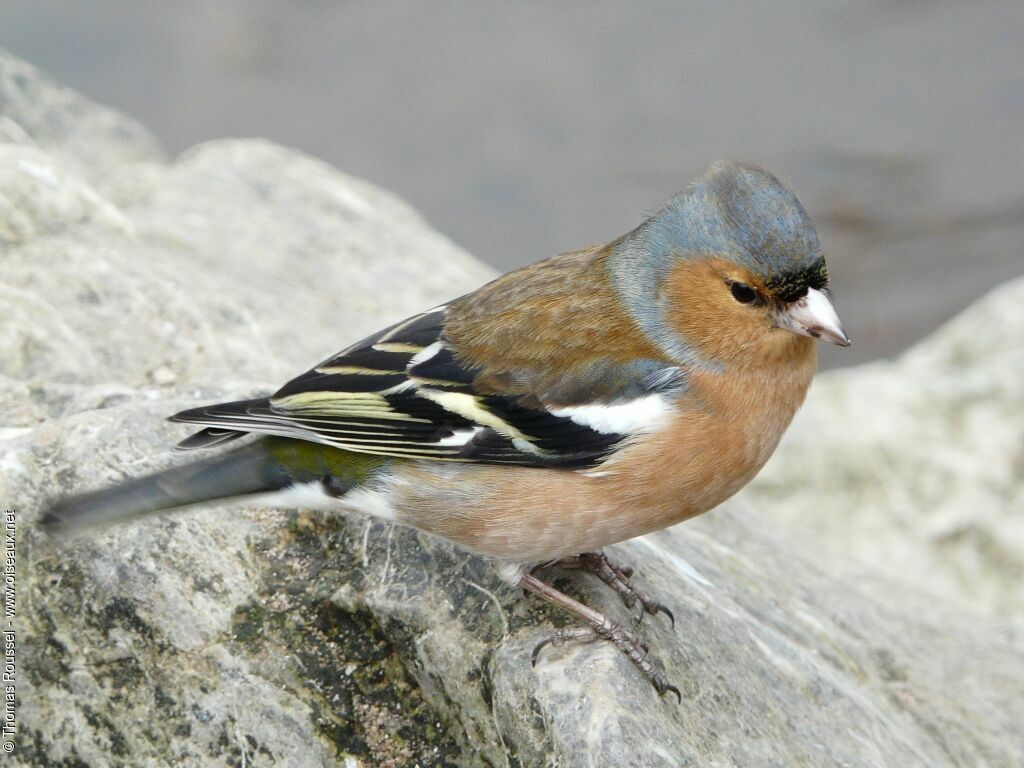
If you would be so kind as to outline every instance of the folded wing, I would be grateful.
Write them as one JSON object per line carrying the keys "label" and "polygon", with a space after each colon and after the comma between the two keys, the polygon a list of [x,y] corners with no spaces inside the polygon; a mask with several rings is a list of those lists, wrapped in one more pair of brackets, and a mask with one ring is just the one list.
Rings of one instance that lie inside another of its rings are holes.
{"label": "folded wing", "polygon": [[[671,410],[674,397],[686,384],[680,369],[652,359],[620,364],[596,356],[558,377],[553,385],[549,371],[542,390],[529,392],[530,370],[495,372],[459,356],[444,335],[447,307],[439,307],[386,329],[350,347],[293,380],[269,398],[226,403],[183,411],[171,419],[206,427],[181,443],[179,448],[211,447],[248,433],[272,434],[307,440],[352,451],[415,459],[580,468],[596,465],[621,442],[635,434],[657,428]],[[514,382],[507,395],[493,382],[504,379]]]}

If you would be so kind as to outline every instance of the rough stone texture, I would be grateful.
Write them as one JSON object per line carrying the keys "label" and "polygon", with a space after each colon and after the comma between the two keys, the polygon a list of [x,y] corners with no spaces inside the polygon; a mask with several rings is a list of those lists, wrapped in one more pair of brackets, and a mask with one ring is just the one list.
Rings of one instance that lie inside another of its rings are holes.
{"label": "rough stone texture", "polygon": [[22,145],[34,145],[45,149],[56,159],[71,166],[80,175],[90,179],[101,177],[117,165],[162,159],[162,153],[150,132],[138,123],[104,107],[94,104],[73,91],[43,76],[30,64],[0,51],[0,142]]}
{"label": "rough stone texture", "polygon": [[911,582],[936,595],[960,599],[997,616],[1012,617],[1024,626],[1024,303],[1024,278],[998,288],[899,359],[821,375],[773,461],[749,489],[745,497],[802,541],[842,558],[856,557],[868,567]]}
{"label": "rough stone texture", "polygon": [[[613,549],[676,614],[677,630],[651,619],[640,629],[684,696],[681,705],[659,700],[621,654],[600,644],[549,649],[533,669],[530,650],[559,616],[501,584],[488,564],[413,532],[359,519],[251,508],[222,508],[137,522],[56,548],[33,526],[42,500],[58,492],[94,486],[176,461],[167,448],[186,431],[161,417],[194,403],[261,392],[374,327],[472,288],[490,274],[387,194],[301,155],[259,142],[216,142],[193,150],[168,167],[155,159],[144,133],[138,139],[77,160],[74,145],[18,141],[0,144],[0,285],[6,318],[0,329],[0,499],[18,509],[19,761],[26,765],[562,766],[1019,765],[1024,761],[1024,645],[1017,625],[856,561],[830,555],[782,517],[805,507],[832,519],[822,539],[869,540],[854,491],[873,471],[886,426],[919,412],[921,448],[886,442],[890,462],[873,511],[862,513],[886,547],[953,572],[955,559],[945,560],[911,514],[942,494],[915,473],[937,454],[955,463],[961,437],[1007,416],[1020,396],[1008,377],[990,381],[976,356],[998,347],[964,343],[992,326],[952,328],[893,366],[836,373],[819,387],[800,431],[759,490],[698,521]],[[989,461],[990,479],[959,463],[964,499],[989,514],[1000,537],[1018,488]],[[577,573],[558,582],[616,616],[627,616],[615,597]],[[5,124],[30,122],[38,107],[9,95],[11,76],[2,75]],[[933,393],[973,431],[923,425]],[[4,57],[0,70],[31,73],[18,92],[46,94],[56,88],[18,62]],[[859,382],[877,381],[851,424],[836,433]],[[972,311],[976,322],[1023,298],[1023,285]],[[1003,311],[1002,337],[1024,338],[1024,318]],[[978,570],[1000,568],[979,546]],[[86,124],[93,109],[68,96]],[[953,409],[982,392],[989,402]]]}

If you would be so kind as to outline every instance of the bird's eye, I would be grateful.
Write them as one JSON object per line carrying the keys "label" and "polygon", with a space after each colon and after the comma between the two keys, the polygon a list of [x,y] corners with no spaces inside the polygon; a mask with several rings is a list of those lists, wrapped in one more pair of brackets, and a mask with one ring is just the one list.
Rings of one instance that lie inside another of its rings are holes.
{"label": "bird's eye", "polygon": [[750,286],[740,282],[731,282],[730,287],[731,293],[735,300],[742,304],[750,304],[756,301],[758,297],[756,291]]}

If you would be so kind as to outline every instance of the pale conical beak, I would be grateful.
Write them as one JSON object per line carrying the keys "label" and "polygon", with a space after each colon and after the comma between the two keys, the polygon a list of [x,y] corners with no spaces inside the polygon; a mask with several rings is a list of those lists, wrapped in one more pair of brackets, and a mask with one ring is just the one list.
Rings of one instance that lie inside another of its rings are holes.
{"label": "pale conical beak", "polygon": [[822,291],[810,288],[805,296],[796,301],[783,305],[775,316],[775,326],[794,333],[828,341],[834,344],[846,347],[850,346],[850,341],[843,329],[834,307],[828,295]]}

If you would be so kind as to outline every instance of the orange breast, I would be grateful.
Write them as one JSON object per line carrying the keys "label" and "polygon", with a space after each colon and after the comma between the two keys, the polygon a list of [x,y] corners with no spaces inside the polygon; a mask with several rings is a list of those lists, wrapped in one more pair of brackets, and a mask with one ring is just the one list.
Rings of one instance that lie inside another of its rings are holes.
{"label": "orange breast", "polygon": [[635,439],[600,466],[584,471],[428,463],[412,463],[397,470],[394,504],[400,517],[409,524],[449,539],[466,548],[502,559],[535,562],[591,550],[668,526],[711,509],[742,488],[767,461],[805,396],[816,362],[813,344],[801,345],[799,355],[783,364],[722,374],[696,373],[675,417],[661,430]]}

